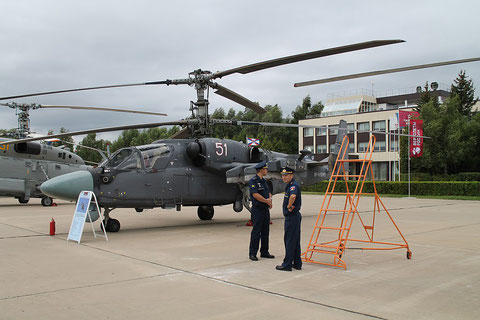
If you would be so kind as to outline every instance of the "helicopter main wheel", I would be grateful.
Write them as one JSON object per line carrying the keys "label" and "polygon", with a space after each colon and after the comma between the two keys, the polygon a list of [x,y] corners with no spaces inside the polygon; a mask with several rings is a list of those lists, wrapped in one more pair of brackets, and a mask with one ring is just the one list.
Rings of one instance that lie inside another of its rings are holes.
{"label": "helicopter main wheel", "polygon": [[135,211],[139,213],[143,212],[145,210],[142,208],[135,208]]}
{"label": "helicopter main wheel", "polygon": [[214,207],[212,206],[199,206],[197,211],[198,217],[202,220],[210,220],[213,218],[214,214]]}
{"label": "helicopter main wheel", "polygon": [[[103,221],[103,225],[105,225],[106,231],[109,232],[118,232],[120,229],[120,223],[117,219],[109,218],[107,222],[105,224],[105,220]],[[103,229],[102,226],[101,228]]]}
{"label": "helicopter main wheel", "polygon": [[29,200],[26,200],[24,197],[20,197],[16,199],[20,202],[18,203],[25,204],[29,202]]}
{"label": "helicopter main wheel", "polygon": [[41,200],[41,201],[42,206],[49,207],[47,206],[52,206],[53,202],[53,199],[49,197],[43,197]]}

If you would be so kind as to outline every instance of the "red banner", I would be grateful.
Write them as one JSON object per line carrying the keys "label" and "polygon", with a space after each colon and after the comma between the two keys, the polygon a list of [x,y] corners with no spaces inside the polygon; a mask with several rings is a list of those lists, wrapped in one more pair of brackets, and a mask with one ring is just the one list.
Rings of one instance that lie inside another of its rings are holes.
{"label": "red banner", "polygon": [[410,135],[412,135],[415,137],[410,137],[410,157],[413,158],[422,156],[423,152],[423,138],[422,138],[418,136],[423,136],[423,120],[414,119],[410,119]]}
{"label": "red banner", "polygon": [[399,125],[401,128],[404,127],[408,126],[408,120],[412,118],[419,118],[420,116],[420,114],[418,112],[414,111],[407,111],[399,110]]}

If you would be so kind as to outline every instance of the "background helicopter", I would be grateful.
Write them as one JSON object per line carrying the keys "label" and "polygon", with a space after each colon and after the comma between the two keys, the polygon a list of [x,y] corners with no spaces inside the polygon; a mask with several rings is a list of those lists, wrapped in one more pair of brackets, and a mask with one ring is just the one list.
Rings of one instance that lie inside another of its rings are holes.
{"label": "background helicopter", "polygon": [[[90,166],[86,165],[83,159],[65,147],[54,147],[50,143],[25,142],[12,145],[0,145],[0,196],[16,197],[21,204],[29,202],[30,198],[41,198],[42,206],[50,206],[53,202],[52,198],[42,193],[39,186],[48,179],[64,174],[81,170],[87,170]],[[0,105],[15,109],[18,117],[18,126],[15,131],[11,133],[11,137],[18,139],[37,136],[42,137],[44,142],[61,141],[33,133],[31,133],[29,111],[44,108],[64,108],[86,110],[111,111],[166,116],[162,113],[146,112],[132,110],[74,106],[58,106],[31,104],[23,104],[9,103]],[[100,149],[93,149],[101,154],[103,159],[107,159]],[[11,139],[0,138],[0,142],[15,141]]]}
{"label": "background helicopter", "polygon": [[[266,112],[259,105],[240,95],[218,84],[214,80],[236,73],[244,74],[269,68],[310,59],[403,42],[403,40],[379,40],[316,51],[266,61],[218,72],[212,72],[199,69],[190,72],[188,78],[150,82],[84,88],[34,93],[0,98],[2,100],[87,90],[136,86],[161,85],[188,85],[194,87],[197,93],[197,101],[190,103],[191,117],[177,121],[140,124],[69,132],[68,135],[78,135],[139,128],[149,128],[161,126],[178,125],[185,127],[171,139],[157,141],[149,145],[120,149],[97,167],[87,171],[70,173],[51,180],[42,184],[41,190],[50,196],[72,200],[76,200],[80,190],[91,190],[95,192],[100,206],[105,208],[106,230],[116,232],[121,228],[118,220],[109,217],[110,211],[118,207],[136,208],[137,212],[152,207],[175,208],[180,211],[181,206],[198,206],[198,216],[203,220],[208,220],[213,217],[215,205],[233,204],[234,211],[240,212],[243,207],[249,207],[247,182],[255,173],[254,164],[261,161],[267,161],[269,171],[268,180],[273,194],[283,192],[283,184],[280,179],[279,171],[282,166],[287,165],[296,169],[298,181],[303,184],[312,184],[331,177],[327,162],[311,161],[304,150],[300,156],[283,154],[257,148],[251,148],[240,142],[224,139],[210,138],[211,127],[217,125],[245,125],[299,127],[316,127],[310,125],[210,119],[208,111],[208,96],[210,88],[215,89],[214,93],[236,102],[259,113]],[[337,142],[346,134],[346,122],[341,122],[338,129]],[[22,142],[38,140],[39,138],[21,139]],[[57,134],[50,137],[61,137],[67,134]]]}

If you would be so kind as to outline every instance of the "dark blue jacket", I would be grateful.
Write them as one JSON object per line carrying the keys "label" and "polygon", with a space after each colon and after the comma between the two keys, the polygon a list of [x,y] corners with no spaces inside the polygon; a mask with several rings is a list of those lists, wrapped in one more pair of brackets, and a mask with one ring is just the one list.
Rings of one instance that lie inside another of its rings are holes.
{"label": "dark blue jacket", "polygon": [[[286,216],[294,214],[299,212],[301,207],[301,191],[299,186],[295,180],[296,179],[292,179],[287,185],[285,190],[285,194],[283,204],[283,215]],[[289,212],[287,208],[290,196],[290,195],[295,194],[296,198],[293,204],[294,208],[293,208],[292,212]]]}
{"label": "dark blue jacket", "polygon": [[255,206],[263,208],[268,208],[268,205],[265,203],[257,201],[253,196],[254,193],[258,193],[264,197],[265,199],[269,199],[270,192],[269,188],[265,179],[261,178],[257,175],[256,175],[249,181],[250,197],[251,202],[252,200],[252,205]]}

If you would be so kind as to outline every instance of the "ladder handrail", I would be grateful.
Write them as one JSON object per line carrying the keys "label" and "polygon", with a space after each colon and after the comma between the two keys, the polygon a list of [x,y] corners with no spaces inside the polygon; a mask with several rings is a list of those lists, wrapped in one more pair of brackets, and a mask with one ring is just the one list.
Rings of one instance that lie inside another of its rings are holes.
{"label": "ladder handrail", "polygon": [[[363,159],[348,159],[348,150],[349,140],[348,136],[344,136],[335,163],[331,172],[329,182],[326,189],[322,203],[306,252],[302,254],[304,261],[338,267],[342,267],[346,270],[346,264],[341,258],[344,252],[347,248],[347,241],[354,241],[384,245],[391,245],[391,248],[359,248],[370,250],[387,250],[407,248],[407,258],[411,257],[411,252],[405,238],[396,224],[378,195],[375,182],[372,162],[372,158],[376,141],[376,136],[371,134]],[[387,214],[389,218],[402,238],[405,244],[374,241],[374,237],[375,216],[381,212],[381,206]],[[358,212],[358,207],[361,196],[367,194],[375,195],[372,221],[372,225],[366,225]],[[363,228],[368,240],[361,240],[349,238],[355,216],[357,216]],[[326,218],[328,212],[336,212],[342,214],[340,223],[340,227],[332,227],[324,225]],[[336,239],[326,242],[318,243],[320,233],[322,229],[333,230],[338,230],[338,235]],[[333,195],[345,195],[345,200],[343,210],[335,209],[329,209]],[[324,262],[313,261],[312,257],[314,253],[326,253],[334,255],[333,264]],[[345,163],[352,163],[357,162],[361,163],[360,173],[354,175],[345,169]],[[373,184],[374,193],[363,193],[368,174],[370,173]],[[344,179],[346,192],[334,192],[337,185],[338,179]],[[348,180],[351,177],[358,177],[353,193],[349,187]],[[320,248],[332,249],[336,251],[324,250]]]}

